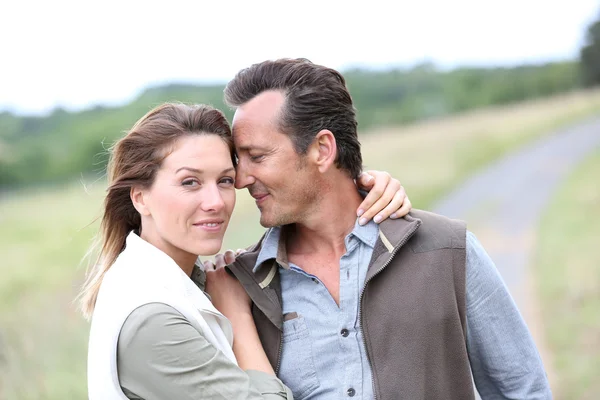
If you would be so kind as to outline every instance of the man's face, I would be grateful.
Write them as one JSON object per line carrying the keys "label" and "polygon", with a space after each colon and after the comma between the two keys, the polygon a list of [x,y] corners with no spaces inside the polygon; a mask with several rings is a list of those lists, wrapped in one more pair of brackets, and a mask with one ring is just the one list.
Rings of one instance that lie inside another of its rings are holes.
{"label": "man's face", "polygon": [[318,172],[306,156],[297,154],[288,135],[280,131],[278,125],[280,110],[285,101],[284,95],[278,91],[268,91],[262,93],[237,109],[232,122],[234,143],[238,157],[236,188],[240,189],[246,187],[254,198],[261,213],[260,223],[265,227],[279,226],[292,223],[300,223],[317,208],[318,192],[314,181],[320,178]]}

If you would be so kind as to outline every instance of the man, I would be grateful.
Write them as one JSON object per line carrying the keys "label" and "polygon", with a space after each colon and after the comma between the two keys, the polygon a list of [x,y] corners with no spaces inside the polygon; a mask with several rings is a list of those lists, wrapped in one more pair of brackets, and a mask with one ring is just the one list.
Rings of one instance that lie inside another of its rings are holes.
{"label": "man", "polygon": [[291,388],[296,399],[360,398],[365,399],[474,399],[472,376],[482,399],[546,399],[552,397],[538,352],[525,324],[493,264],[473,234],[461,222],[416,209],[404,218],[362,225],[354,212],[362,200],[353,182],[363,168],[355,112],[344,78],[338,72],[302,59],[286,59],[256,64],[240,72],[225,88],[226,101],[236,109],[233,124],[234,141],[239,161],[235,187],[247,187],[261,212],[261,225],[270,228],[258,243],[229,267],[245,288],[253,302],[253,316],[265,351],[278,376]]}

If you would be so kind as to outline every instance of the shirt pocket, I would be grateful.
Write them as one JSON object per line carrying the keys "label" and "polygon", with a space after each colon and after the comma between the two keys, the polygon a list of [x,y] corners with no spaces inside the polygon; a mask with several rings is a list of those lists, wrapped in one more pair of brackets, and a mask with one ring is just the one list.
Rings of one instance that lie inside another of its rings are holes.
{"label": "shirt pocket", "polygon": [[310,333],[303,317],[300,314],[298,317],[284,321],[283,330],[283,339],[282,358],[278,376],[292,390],[295,400],[301,400],[306,398],[319,387],[319,382],[317,376],[313,355]]}

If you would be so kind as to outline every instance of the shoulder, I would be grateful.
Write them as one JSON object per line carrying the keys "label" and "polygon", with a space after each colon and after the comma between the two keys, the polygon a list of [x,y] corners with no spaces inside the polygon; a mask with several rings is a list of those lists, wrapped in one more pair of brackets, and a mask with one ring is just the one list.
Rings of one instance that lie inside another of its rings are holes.
{"label": "shoulder", "polygon": [[[243,271],[252,274],[252,270],[254,269],[256,262],[263,247],[266,238],[268,238],[270,234],[273,230],[273,228],[269,228],[263,235],[258,242],[251,245],[246,248],[247,251],[236,257],[236,259],[233,264],[227,267],[235,273],[237,271]],[[235,275],[240,279],[237,273]]]}
{"label": "shoulder", "polygon": [[466,231],[466,224],[463,220],[455,219],[450,218],[446,216],[428,211],[416,209],[412,209],[409,215],[422,221],[422,226],[429,227],[435,227],[440,230],[450,233],[454,232],[458,230]]}
{"label": "shoulder", "polygon": [[191,398],[187,392],[191,389],[188,376],[198,370],[198,368],[213,359],[217,351],[199,331],[194,328],[186,318],[173,307],[160,303],[148,303],[137,308],[131,312],[122,326],[118,339],[116,352],[117,370],[119,383],[124,393],[134,393],[141,398]]}
{"label": "shoulder", "polygon": [[106,318],[113,320],[120,318],[122,320],[129,315],[135,309],[143,304],[157,302],[170,304],[172,301],[171,296],[167,293],[161,280],[149,273],[144,275],[140,274],[135,261],[118,259],[107,271],[102,279],[96,303],[94,314],[104,313]]}
{"label": "shoulder", "polygon": [[133,310],[126,319],[121,328],[119,335],[118,346],[119,350],[125,350],[130,348],[134,341],[141,345],[146,344],[150,345],[166,338],[176,331],[175,327],[180,326],[187,326],[192,327],[185,317],[173,307],[163,303],[154,302],[142,305]]}
{"label": "shoulder", "polygon": [[411,241],[413,245],[417,244],[421,250],[429,250],[445,248],[466,249],[466,224],[463,220],[452,219],[442,215],[427,211],[417,209],[412,211],[407,215],[412,218],[420,221],[420,225]]}
{"label": "shoulder", "polygon": [[[131,312],[123,324],[118,335],[117,348],[117,360],[119,367],[126,371],[137,370],[139,374],[142,369],[155,368],[165,362],[177,364],[177,360],[199,351],[206,346],[207,341],[203,333],[191,324],[189,320],[174,308],[166,304],[156,302],[140,306]],[[141,366],[139,362],[148,362],[152,365]]]}

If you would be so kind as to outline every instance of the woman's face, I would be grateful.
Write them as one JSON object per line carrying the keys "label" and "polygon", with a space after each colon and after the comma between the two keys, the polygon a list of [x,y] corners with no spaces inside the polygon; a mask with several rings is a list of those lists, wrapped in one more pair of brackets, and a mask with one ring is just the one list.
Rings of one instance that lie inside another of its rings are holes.
{"label": "woman's face", "polygon": [[[194,263],[198,255],[211,255],[219,252],[235,203],[235,170],[231,160],[229,148],[219,136],[209,134],[187,136],[177,140],[174,145],[173,150],[164,160],[151,188],[139,191],[137,199],[143,199],[143,205],[137,208],[142,216],[142,238],[157,247],[170,256],[181,266]],[[132,199],[136,202],[136,194],[132,191]]]}

